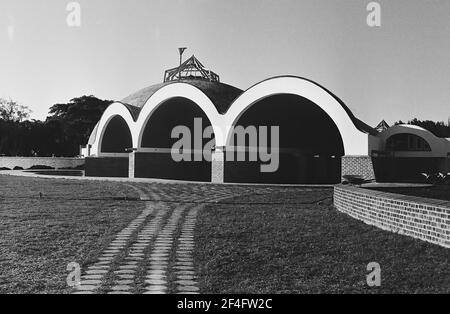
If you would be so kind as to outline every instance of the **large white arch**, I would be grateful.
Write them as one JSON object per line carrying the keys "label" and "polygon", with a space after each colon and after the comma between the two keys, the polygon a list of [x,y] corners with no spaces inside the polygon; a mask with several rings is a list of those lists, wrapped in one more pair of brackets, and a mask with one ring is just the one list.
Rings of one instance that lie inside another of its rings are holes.
{"label": "large white arch", "polygon": [[368,155],[368,135],[358,130],[349,115],[344,108],[335,97],[323,88],[316,84],[308,80],[297,77],[286,76],[284,77],[277,77],[269,79],[255,85],[246,91],[235,100],[224,117],[223,124],[225,127],[225,138],[222,138],[222,142],[216,140],[217,146],[225,146],[229,141],[232,134],[232,128],[247,109],[264,99],[271,96],[281,94],[291,94],[300,96],[306,98],[322,108],[335,123],[342,137],[344,147],[345,155]]}
{"label": "large white arch", "polygon": [[136,132],[134,131],[135,127],[135,123],[131,114],[127,107],[123,104],[119,102],[115,102],[108,107],[103,114],[99,122],[95,141],[91,149],[91,154],[99,157],[112,155],[109,153],[102,153],[101,150],[104,134],[106,130],[109,123],[114,117],[119,116],[123,118],[127,124],[130,130],[132,137],[132,142],[135,143],[134,135]]}
{"label": "large white arch", "polygon": [[147,101],[143,107],[136,122],[135,126],[133,140],[134,138],[133,144],[135,148],[141,148],[142,136],[149,120],[153,113],[163,104],[172,98],[181,97],[189,99],[199,106],[208,118],[213,128],[216,137],[221,138],[221,125],[222,123],[220,115],[209,97],[198,88],[186,83],[175,83],[163,87],[153,94]]}
{"label": "large white arch", "polygon": [[255,85],[246,91],[237,98],[225,114],[220,114],[209,97],[200,89],[187,83],[175,83],[164,86],[154,93],[147,101],[142,108],[137,121],[134,120],[129,110],[124,104],[117,102],[110,105],[104,113],[99,123],[96,139],[91,149],[91,154],[99,156],[106,155],[100,152],[102,139],[107,126],[111,119],[118,115],[126,121],[130,129],[134,148],[141,148],[142,135],[151,116],[163,103],[172,98],[179,97],[187,98],[197,104],[204,112],[213,127],[217,147],[226,146],[232,133],[232,129],[240,118],[247,110],[258,102],[270,96],[282,94],[292,94],[307,98],[325,111],[335,123],[341,135],[346,155],[368,155],[369,149],[369,135],[357,129],[351,118],[340,102],[329,92],[317,84],[302,78],[289,76],[270,78]]}
{"label": "large white arch", "polygon": [[404,124],[400,125],[396,125],[391,127],[379,134],[380,141],[381,147],[378,148],[381,150],[385,150],[387,140],[394,135],[399,134],[412,134],[418,136],[422,138],[430,145],[431,151],[413,151],[397,152],[395,153],[397,157],[436,157],[447,158],[448,154],[450,154],[450,141],[446,139],[437,137],[429,131],[421,127],[413,125],[407,125]]}

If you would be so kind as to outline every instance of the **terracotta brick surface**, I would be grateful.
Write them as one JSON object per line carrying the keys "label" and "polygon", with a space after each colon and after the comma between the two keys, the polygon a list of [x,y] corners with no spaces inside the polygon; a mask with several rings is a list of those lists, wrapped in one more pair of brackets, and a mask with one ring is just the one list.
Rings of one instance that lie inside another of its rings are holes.
{"label": "terracotta brick surface", "polygon": [[367,180],[375,180],[375,175],[371,156],[342,156],[342,176],[347,175],[359,175],[363,177]]}
{"label": "terracotta brick surface", "polygon": [[366,223],[380,228],[398,233],[450,248],[450,202],[416,197],[407,196],[370,190],[349,186],[340,185],[334,188],[334,205],[338,210]]}

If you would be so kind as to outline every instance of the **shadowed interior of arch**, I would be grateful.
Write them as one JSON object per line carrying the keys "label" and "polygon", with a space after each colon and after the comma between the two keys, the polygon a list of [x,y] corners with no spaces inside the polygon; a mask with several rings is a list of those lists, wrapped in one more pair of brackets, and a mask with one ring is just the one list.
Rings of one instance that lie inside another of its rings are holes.
{"label": "shadowed interior of arch", "polygon": [[413,134],[403,133],[398,133],[400,134],[395,134],[389,137],[386,141],[386,150],[391,151],[431,151],[429,143],[423,138],[417,135]]}
{"label": "shadowed interior of arch", "polygon": [[[248,138],[246,139],[245,150],[247,151],[246,162],[236,161],[236,154],[233,162],[227,157],[225,165],[225,182],[266,183],[314,184],[337,183],[341,181],[341,158],[344,154],[344,148],[341,135],[336,125],[330,116],[316,104],[305,98],[297,95],[281,94],[267,97],[257,102],[245,111],[235,124],[245,127],[250,126],[267,126],[270,131],[270,126],[279,126],[279,169],[272,173],[262,173],[260,168],[261,162],[249,162],[249,145]],[[233,146],[226,149],[237,149],[237,135]]]}
{"label": "shadowed interior of arch", "polygon": [[132,148],[132,137],[131,132],[128,125],[124,119],[120,116],[114,116],[109,122],[104,132],[102,141],[101,146],[101,153],[126,153],[126,149]]}
{"label": "shadowed interior of arch", "polygon": [[[145,151],[136,155],[135,166],[135,176],[143,178],[154,178],[171,179],[193,181],[203,181],[207,182],[211,181],[211,162],[202,157],[202,161],[195,161],[194,155],[194,151],[189,153],[191,161],[183,161],[177,162],[173,160],[170,151],[179,138],[172,138],[172,132],[175,127],[180,126],[186,126],[190,131],[191,136],[190,138],[191,148],[194,149],[194,137],[197,137],[201,142],[201,147],[196,147],[201,151],[196,151],[195,154],[202,154],[202,149],[212,138],[203,138],[203,130],[207,127],[212,125],[204,112],[195,102],[183,97],[176,97],[165,101],[154,111],[144,127],[141,142],[141,148]],[[194,125],[195,118],[200,118],[202,123],[200,134],[195,134]]]}

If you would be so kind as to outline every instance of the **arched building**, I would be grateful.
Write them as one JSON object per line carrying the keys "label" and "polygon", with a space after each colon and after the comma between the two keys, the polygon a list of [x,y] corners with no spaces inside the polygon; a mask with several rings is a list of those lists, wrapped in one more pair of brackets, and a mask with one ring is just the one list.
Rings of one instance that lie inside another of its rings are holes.
{"label": "arched building", "polygon": [[[86,150],[86,176],[109,176],[168,179],[213,182],[284,183],[338,183],[345,174],[360,175],[368,179],[375,179],[372,151],[381,151],[387,138],[355,117],[344,103],[324,87],[308,79],[292,76],[281,76],[268,79],[256,84],[245,91],[219,82],[219,76],[205,68],[193,55],[179,67],[169,70],[164,77],[171,78],[162,83],[145,88],[109,106],[93,131]],[[178,139],[173,130],[188,130],[191,134],[188,145],[177,146]],[[276,156],[276,168],[269,171],[260,171],[270,161],[261,157]],[[173,158],[174,149],[188,157],[180,161]],[[239,161],[238,153],[245,158]],[[262,141],[264,131],[267,141]],[[237,134],[237,127],[244,133]],[[261,151],[267,154],[258,156]],[[267,131],[260,127],[268,127]]]}
{"label": "arched building", "polygon": [[375,175],[378,181],[420,181],[423,177],[422,173],[428,174],[439,173],[445,174],[450,173],[450,140],[437,137],[429,131],[414,125],[403,125],[389,127],[377,136],[378,141],[370,147],[374,164]]}

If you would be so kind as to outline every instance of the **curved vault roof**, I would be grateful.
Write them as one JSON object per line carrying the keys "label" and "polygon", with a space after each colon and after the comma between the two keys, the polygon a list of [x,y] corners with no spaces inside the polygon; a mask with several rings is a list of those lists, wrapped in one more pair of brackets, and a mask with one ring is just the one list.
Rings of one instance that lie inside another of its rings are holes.
{"label": "curved vault roof", "polygon": [[269,78],[258,83],[246,90],[248,90],[261,83],[272,79],[277,78],[288,77],[295,78],[307,81],[323,89],[329,94],[340,104],[352,121],[356,128],[362,132],[375,136],[379,133],[378,131],[362,121],[356,118],[348,106],[338,97],[331,91],[320,84],[310,79],[303,77],[292,75],[283,75]]}
{"label": "curved vault roof", "polygon": [[121,102],[127,106],[135,120],[136,120],[141,109],[154,93],[155,93],[160,89],[170,84],[185,83],[193,86],[199,89],[208,97],[209,97],[219,113],[222,114],[226,112],[232,103],[243,91],[233,86],[217,82],[213,82],[200,79],[185,79],[187,80],[170,81],[150,86],[140,90],[123,99]]}
{"label": "curved vault roof", "polygon": [[[212,102],[220,114],[225,114],[233,103],[244,91],[240,89],[227,84],[199,79],[181,79],[183,80],[170,81],[149,86],[134,93],[125,98],[120,102],[125,105],[130,112],[134,120],[136,121],[142,108],[154,93],[155,93],[160,89],[170,84],[183,83],[189,84],[201,90]],[[356,128],[365,133],[373,135],[377,135],[379,132],[354,116],[353,114],[346,104],[333,93],[318,83],[306,78],[294,76],[286,76],[289,77],[294,77],[308,81],[320,87],[330,94],[343,108],[348,114]],[[254,85],[247,90],[265,81],[265,80]]]}

